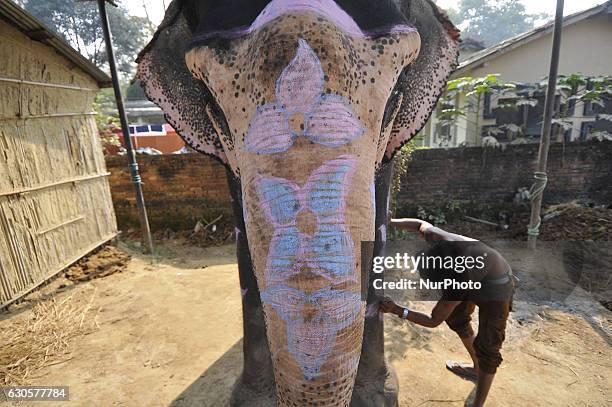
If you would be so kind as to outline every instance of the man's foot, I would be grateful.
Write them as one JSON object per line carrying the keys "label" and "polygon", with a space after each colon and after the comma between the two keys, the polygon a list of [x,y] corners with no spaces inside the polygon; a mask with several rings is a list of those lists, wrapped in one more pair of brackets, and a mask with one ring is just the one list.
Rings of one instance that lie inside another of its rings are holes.
{"label": "man's foot", "polygon": [[450,371],[463,379],[473,381],[477,381],[478,377],[477,371],[474,367],[467,363],[460,362],[454,361],[446,361],[446,368]]}

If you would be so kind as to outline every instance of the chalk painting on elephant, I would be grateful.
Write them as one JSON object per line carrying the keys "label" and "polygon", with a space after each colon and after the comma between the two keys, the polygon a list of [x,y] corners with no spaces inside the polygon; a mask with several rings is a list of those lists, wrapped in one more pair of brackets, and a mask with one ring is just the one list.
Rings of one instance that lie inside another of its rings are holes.
{"label": "chalk painting on elephant", "polygon": [[[240,11],[230,2],[174,1],[156,37],[139,59],[139,75],[150,98],[164,108],[169,120],[194,149],[212,155],[227,166],[235,193],[240,259],[244,260],[242,269],[245,328],[245,342],[273,368],[276,403],[284,406],[307,405],[349,405],[356,392],[376,401],[388,397],[380,384],[389,380],[383,349],[378,341],[383,326],[378,318],[365,319],[368,279],[361,268],[361,241],[375,241],[375,228],[384,228],[387,176],[376,178],[382,167],[386,168],[397,148],[421,128],[456,60],[456,29],[428,1],[378,3],[325,0],[282,0],[247,2]],[[245,351],[245,372],[234,391],[236,405],[250,405],[249,386],[268,403],[268,387],[254,379],[257,368]],[[362,347],[372,346],[367,358],[361,353]],[[257,339],[266,336],[270,351]],[[176,62],[184,55],[185,66]],[[273,376],[269,367],[262,375]],[[365,358],[369,369],[361,369]]]}
{"label": "chalk painting on elephant", "polygon": [[[346,381],[345,390],[350,389],[358,364],[365,303],[361,297],[356,248],[346,223],[346,200],[357,164],[357,155],[343,154],[314,169],[302,186],[288,179],[257,173],[253,182],[258,201],[257,207],[273,230],[260,287],[268,326],[285,323],[285,329],[269,336],[273,359],[276,363],[279,388],[292,385],[291,372],[309,381],[320,379],[324,387],[331,380]],[[362,136],[364,129],[349,103],[340,95],[323,93],[324,74],[318,57],[304,40],[300,39],[295,57],[282,72],[276,83],[276,101],[259,107],[250,123],[245,142],[245,150],[259,155],[280,153],[292,148],[300,136],[316,144],[330,148],[341,147]],[[322,365],[329,362],[329,378],[322,377]],[[298,126],[290,126],[297,115]],[[332,352],[337,345],[342,351]],[[296,363],[301,372],[294,371]],[[250,216],[247,224],[252,225]]]}
{"label": "chalk painting on elephant", "polygon": [[[360,357],[366,305],[361,286],[360,242],[374,240],[374,206],[371,193],[377,164],[383,153],[380,131],[383,113],[372,104],[385,104],[403,65],[418,54],[418,35],[411,26],[374,39],[364,35],[352,37],[329,21],[313,15],[301,15],[297,25],[291,15],[282,15],[245,39],[233,39],[223,55],[207,46],[196,47],[187,56],[188,65],[195,65],[193,71],[218,94],[219,102],[234,136],[229,161],[242,180],[247,236],[257,236],[257,242],[250,245],[255,272],[261,293],[279,402],[289,404],[306,388],[307,400],[346,404],[350,399]],[[262,56],[252,45],[258,41],[277,43]],[[363,68],[350,77],[345,74],[356,61],[363,61]],[[329,47],[324,35],[337,36],[342,47]],[[379,71],[379,63],[396,67],[393,71]],[[281,30],[286,35],[270,37],[274,29]],[[269,60],[286,61],[284,65],[269,64]],[[233,56],[236,61],[232,69],[228,69]]]}

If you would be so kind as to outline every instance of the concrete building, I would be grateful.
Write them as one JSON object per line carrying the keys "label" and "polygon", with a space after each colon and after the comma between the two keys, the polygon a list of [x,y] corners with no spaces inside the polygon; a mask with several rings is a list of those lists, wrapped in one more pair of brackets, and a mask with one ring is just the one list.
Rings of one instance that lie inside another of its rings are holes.
{"label": "concrete building", "polygon": [[[459,68],[453,73],[452,78],[468,77],[482,77],[488,74],[499,74],[501,81],[522,84],[538,83],[548,76],[551,56],[553,21],[542,26],[502,42],[496,45],[472,54],[461,62]],[[612,75],[612,1],[608,1],[598,6],[566,17],[564,21],[559,73],[563,75],[578,73],[590,76]],[[500,100],[483,100],[478,119],[475,112],[470,116],[458,120],[454,126],[440,126],[435,112],[422,133],[421,145],[433,147],[450,147],[464,145],[481,145],[487,126],[495,126],[497,119],[495,110]],[[565,135],[567,140],[580,140],[593,128],[612,131],[611,123],[597,120],[597,113],[604,112],[588,105],[576,103],[571,117],[572,127]],[[522,123],[527,129],[527,136],[536,141],[541,132],[541,115],[544,99],[542,94],[536,107],[527,107],[520,114],[525,117],[526,122]],[[605,111],[612,114],[612,101],[607,101]],[[457,100],[456,104],[463,105],[466,100]]]}
{"label": "concrete building", "polygon": [[[132,141],[135,149],[144,148],[151,148],[166,154],[175,152],[185,148],[186,144],[171,126],[166,122],[163,111],[156,105],[147,99],[143,89],[138,81],[134,81],[128,88],[126,102],[126,111],[130,124],[129,130],[131,135]],[[120,139],[124,138],[120,135]]]}

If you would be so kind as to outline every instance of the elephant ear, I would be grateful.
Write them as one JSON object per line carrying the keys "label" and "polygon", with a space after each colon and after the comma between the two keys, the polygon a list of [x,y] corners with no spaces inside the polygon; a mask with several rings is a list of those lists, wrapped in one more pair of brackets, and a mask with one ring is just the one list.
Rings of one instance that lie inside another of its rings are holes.
{"label": "elephant ear", "polygon": [[185,62],[185,52],[193,34],[188,21],[189,13],[184,7],[182,0],[173,0],[168,8],[164,19],[151,41],[139,55],[137,59],[138,67],[136,77],[140,82],[148,98],[162,109],[167,120],[190,147],[201,153],[212,156],[227,165],[227,159],[221,140],[221,134],[226,134],[218,124],[225,121],[212,95],[205,85],[192,75]]}
{"label": "elephant ear", "polygon": [[397,0],[399,8],[411,24],[417,28],[421,38],[421,46],[419,56],[409,66],[405,67],[399,78],[395,89],[397,93],[395,99],[398,106],[387,106],[395,114],[383,161],[389,161],[399,149],[422,129],[431,115],[445,87],[447,80],[456,67],[459,53],[459,31],[451,22],[445,13],[441,10],[430,0]]}

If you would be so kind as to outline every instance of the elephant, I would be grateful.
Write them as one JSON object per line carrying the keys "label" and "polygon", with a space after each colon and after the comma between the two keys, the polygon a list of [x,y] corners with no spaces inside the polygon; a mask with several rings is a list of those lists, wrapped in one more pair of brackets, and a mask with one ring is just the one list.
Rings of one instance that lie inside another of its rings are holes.
{"label": "elephant", "polygon": [[150,100],[162,108],[168,121],[192,149],[212,157],[226,166],[236,224],[236,237],[244,323],[244,366],[231,395],[232,406],[393,406],[398,404],[398,382],[384,355],[383,321],[377,307],[368,257],[381,251],[385,241],[393,158],[397,151],[420,131],[428,119],[458,59],[459,32],[431,0],[173,0],[151,42],[139,54],[137,76]]}

